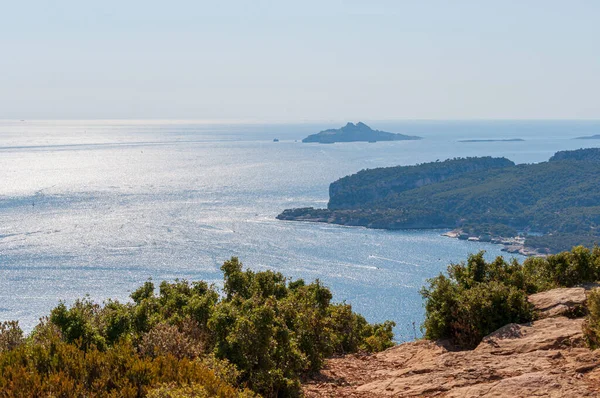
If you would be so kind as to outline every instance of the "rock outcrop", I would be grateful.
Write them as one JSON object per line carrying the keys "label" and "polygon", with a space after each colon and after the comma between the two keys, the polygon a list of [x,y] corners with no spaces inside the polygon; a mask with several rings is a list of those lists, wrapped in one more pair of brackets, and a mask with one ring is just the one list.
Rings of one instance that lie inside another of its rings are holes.
{"label": "rock outcrop", "polygon": [[357,355],[331,359],[319,375],[305,384],[304,391],[308,397],[474,397],[600,397],[600,350],[592,351],[585,347],[582,332],[583,318],[573,319],[555,315],[566,309],[566,313],[571,313],[572,306],[584,304],[586,288],[567,289],[557,289],[531,296],[530,300],[545,318],[523,325],[509,324],[486,337],[474,350],[458,351],[448,343],[423,340],[402,344],[377,354],[361,356]]}
{"label": "rock outcrop", "polygon": [[600,286],[597,284],[589,284],[584,286],[571,288],[560,288],[534,294],[529,296],[529,302],[533,304],[537,311],[539,318],[544,318],[560,316],[565,316],[574,317],[582,315],[585,310],[586,292],[591,289]]}

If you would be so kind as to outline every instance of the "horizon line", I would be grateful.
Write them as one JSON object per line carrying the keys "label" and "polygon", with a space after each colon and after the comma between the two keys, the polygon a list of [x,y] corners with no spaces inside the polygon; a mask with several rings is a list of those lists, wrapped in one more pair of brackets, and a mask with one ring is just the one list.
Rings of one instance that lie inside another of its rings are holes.
{"label": "horizon line", "polygon": [[[176,123],[219,124],[288,124],[305,124],[328,123],[344,123],[353,120],[349,119],[316,119],[294,120],[283,120],[271,119],[267,120],[247,119],[205,119],[183,118],[0,118],[0,121],[5,122],[86,122],[153,122]],[[354,122],[366,121],[370,123],[377,122],[387,123],[394,122],[600,122],[600,117],[596,118],[414,118],[416,119],[404,118],[395,119],[389,118],[383,119],[357,118]]]}

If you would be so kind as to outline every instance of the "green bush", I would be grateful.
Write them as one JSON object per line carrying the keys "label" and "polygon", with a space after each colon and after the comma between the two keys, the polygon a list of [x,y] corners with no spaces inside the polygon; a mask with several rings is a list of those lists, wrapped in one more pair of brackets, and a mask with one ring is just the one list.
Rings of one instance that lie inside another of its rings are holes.
{"label": "green bush", "polygon": [[554,287],[571,287],[583,283],[597,281],[600,277],[600,250],[597,246],[591,250],[582,246],[578,246],[573,248],[570,252],[563,252],[543,258],[526,259],[524,267],[534,273],[538,279],[538,290],[543,290]]}
{"label": "green bush", "polygon": [[[426,316],[423,326],[425,337],[431,339],[448,339],[466,348],[476,346],[484,336],[511,322],[521,323],[534,319],[534,313],[526,298],[528,294],[559,287],[569,287],[600,280],[600,250],[597,246],[591,250],[582,246],[578,246],[567,252],[540,258],[527,258],[522,265],[515,260],[508,262],[500,256],[491,262],[486,262],[483,257],[483,252],[468,257],[467,263],[455,264],[448,266],[448,276],[441,275],[428,281],[429,285],[420,291],[425,301]],[[591,319],[589,323],[590,337],[594,334],[595,323]]]}
{"label": "green bush", "polygon": [[429,281],[429,286],[422,289],[421,293],[425,300],[426,318],[423,325],[426,339],[451,339],[454,343],[467,348],[475,347],[484,336],[511,322],[521,323],[533,320],[533,310],[527,300],[527,290],[534,290],[522,268],[516,261],[508,263],[500,257],[491,263],[485,262],[482,251],[478,254],[469,256],[467,263],[450,265],[448,272],[449,277],[441,275]]}
{"label": "green bush", "polygon": [[[318,281],[308,284],[301,280],[292,281],[277,272],[244,270],[237,257],[223,263],[224,284],[222,292],[205,282],[174,281],[160,283],[158,290],[150,280],[131,294],[132,302],[125,304],[109,300],[101,306],[87,298],[76,301],[71,307],[62,302],[37,326],[29,337],[24,351],[19,351],[19,340],[11,325],[0,327],[0,353],[5,345],[8,355],[17,355],[19,359],[10,359],[23,364],[21,375],[16,375],[7,367],[2,370],[0,362],[0,388],[11,385],[11,378],[19,378],[24,395],[61,396],[62,391],[74,391],[81,396],[103,396],[123,388],[123,396],[188,397],[215,396],[215,384],[227,386],[228,393],[216,396],[239,396],[246,387],[266,397],[292,397],[301,395],[300,377],[318,371],[330,355],[362,351],[380,351],[393,345],[392,322],[370,324],[346,303],[333,304],[330,290]],[[166,374],[168,367],[179,367],[203,374],[211,380],[198,379],[191,375]],[[61,386],[53,391],[51,386],[56,380]]]}
{"label": "green bush", "polygon": [[0,396],[11,397],[113,397],[133,398],[144,397],[148,392],[167,384],[179,388],[185,388],[202,391],[211,397],[240,397],[245,396],[241,392],[218,377],[205,365],[197,361],[186,359],[178,359],[170,355],[151,358],[140,356],[130,343],[119,343],[102,352],[90,344],[84,352],[79,346],[62,341],[58,335],[47,335],[43,343],[31,341],[9,351],[0,353]]}
{"label": "green bush", "polygon": [[593,349],[600,348],[600,289],[597,288],[590,291],[587,295],[587,306],[588,314],[584,323],[583,328],[584,337],[588,346]]}
{"label": "green bush", "polygon": [[450,324],[451,332],[457,344],[466,347],[474,347],[480,342],[482,338],[508,323],[522,323],[532,320],[532,309],[527,300],[527,295],[523,291],[496,281],[480,283],[460,293],[454,309],[454,318]]}
{"label": "green bush", "polygon": [[322,367],[324,359],[336,353],[355,352],[362,349],[372,351],[384,349],[392,345],[391,322],[380,325],[370,325],[360,316],[352,312],[350,305],[331,303],[332,293],[318,281],[308,284],[301,280],[289,281],[279,273],[268,271],[256,273],[249,270],[243,271],[242,265],[235,257],[223,264],[225,298],[216,307],[207,325],[214,340],[214,351],[216,358],[227,359],[241,371],[241,380],[247,382],[252,389],[267,396],[294,396],[299,394],[299,375],[317,371]]}
{"label": "green bush", "polygon": [[98,324],[101,307],[97,304],[92,302],[89,298],[76,301],[70,309],[64,303],[60,303],[57,307],[52,310],[49,318],[52,323],[58,327],[64,340],[69,343],[77,343],[81,348],[86,349],[92,346],[101,350],[106,348],[106,340],[99,329]]}
{"label": "green bush", "polygon": [[[201,385],[193,384],[182,387],[170,383],[149,391],[147,397],[150,398],[212,398],[214,395],[209,394],[205,388]],[[236,396],[238,398],[258,398],[258,396],[252,392],[247,390],[239,392]]]}
{"label": "green bush", "polygon": [[17,321],[5,321],[0,323],[0,352],[12,350],[22,344],[24,340],[23,332],[19,326]]}

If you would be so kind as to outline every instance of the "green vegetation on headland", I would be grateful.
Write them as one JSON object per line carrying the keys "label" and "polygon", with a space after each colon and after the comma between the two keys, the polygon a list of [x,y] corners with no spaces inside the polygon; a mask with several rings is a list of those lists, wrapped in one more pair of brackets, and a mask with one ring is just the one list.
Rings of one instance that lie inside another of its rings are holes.
{"label": "green vegetation on headland", "polygon": [[300,378],[322,368],[325,358],[338,354],[380,351],[393,345],[392,322],[370,324],[346,303],[333,304],[331,291],[318,281],[308,284],[301,280],[289,280],[279,273],[244,271],[236,257],[221,266],[224,276],[224,287],[222,291],[204,282],[161,282],[157,295],[153,282],[147,282],[131,294],[133,302],[125,304],[110,300],[101,305],[92,302],[88,299],[78,300],[70,307],[60,303],[25,339],[16,322],[0,322],[0,396],[23,397],[251,397],[257,394],[266,397],[291,397],[300,395]]}
{"label": "green vegetation on headland", "polygon": [[[464,348],[471,348],[477,346],[483,337],[510,323],[525,323],[534,320],[537,315],[527,297],[531,294],[561,287],[572,287],[600,280],[600,248],[596,247],[592,250],[579,246],[570,251],[544,257],[529,258],[521,264],[515,260],[508,262],[501,257],[491,262],[485,262],[482,253],[471,255],[465,263],[449,265],[447,275],[442,274],[430,280],[428,285],[420,291],[425,300],[426,318],[422,328],[427,339],[449,339],[454,343]],[[588,306],[576,309],[568,316],[581,317],[589,311],[584,327],[584,334],[590,348],[597,348],[600,344],[600,289],[594,289],[588,298]]]}
{"label": "green vegetation on headland", "polygon": [[517,165],[504,158],[477,158],[455,159],[412,166],[402,166],[364,170],[330,184],[328,209],[303,208],[286,210],[277,217],[284,220],[311,221],[385,229],[432,228],[457,229],[456,237],[473,238],[488,241],[502,241],[522,233],[525,237],[524,246],[535,250],[539,253],[556,253],[580,244],[590,247],[600,239],[600,148],[558,152],[547,162]]}
{"label": "green vegetation on headland", "polygon": [[311,135],[302,140],[302,142],[307,143],[315,142],[320,143],[351,142],[355,142],[359,141],[364,142],[389,141],[410,140],[419,140],[421,137],[386,132],[378,130],[374,130],[362,122],[358,122],[356,125],[350,122],[338,129],[330,129],[322,131],[316,134]]}

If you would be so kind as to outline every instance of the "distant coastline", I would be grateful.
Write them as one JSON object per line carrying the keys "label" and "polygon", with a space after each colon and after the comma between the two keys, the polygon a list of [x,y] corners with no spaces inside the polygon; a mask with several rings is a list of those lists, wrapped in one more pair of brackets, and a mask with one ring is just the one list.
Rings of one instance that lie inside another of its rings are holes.
{"label": "distant coastline", "polygon": [[600,134],[596,134],[596,135],[587,136],[577,137],[573,139],[582,140],[596,140],[596,139],[600,140]]}
{"label": "distant coastline", "polygon": [[460,140],[457,142],[466,143],[480,143],[499,142],[521,142],[526,140],[519,138],[513,138],[511,139],[472,139]]}

